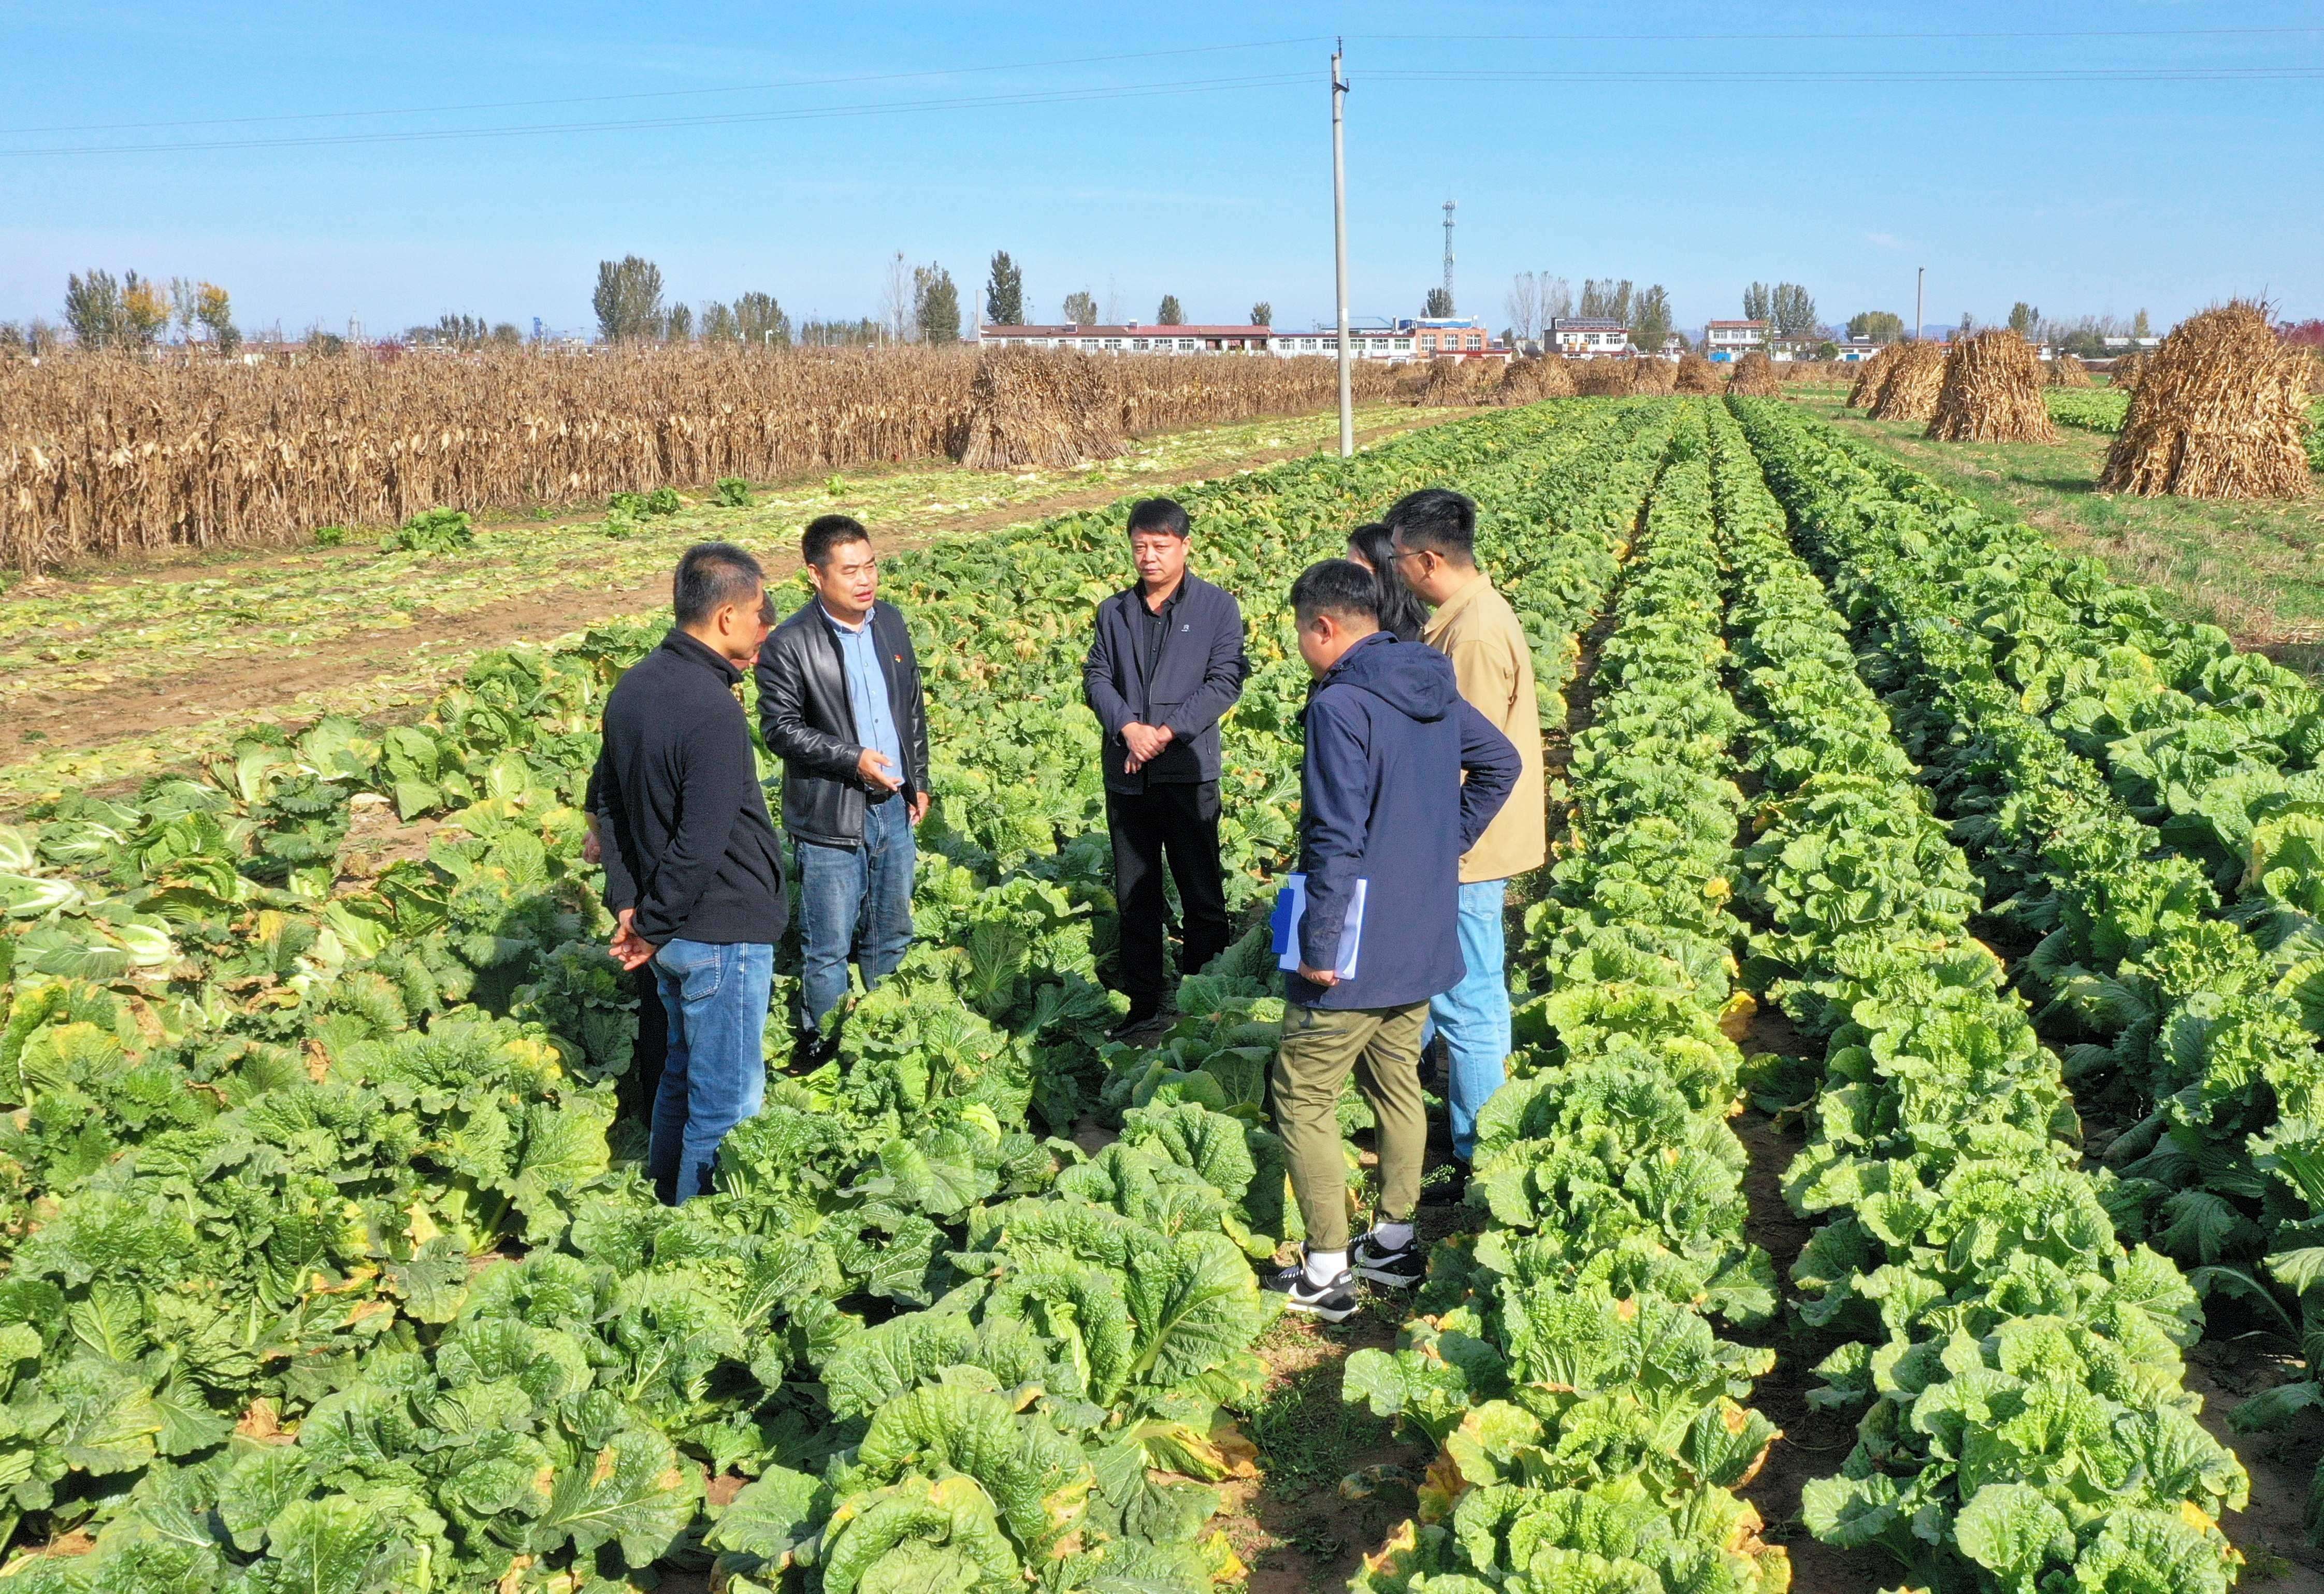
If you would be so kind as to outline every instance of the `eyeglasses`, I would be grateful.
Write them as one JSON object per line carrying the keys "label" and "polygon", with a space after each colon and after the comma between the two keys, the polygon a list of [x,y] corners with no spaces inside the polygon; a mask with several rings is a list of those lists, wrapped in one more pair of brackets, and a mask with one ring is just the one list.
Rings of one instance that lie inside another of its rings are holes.
{"label": "eyeglasses", "polygon": [[1431,550],[1424,549],[1398,549],[1388,555],[1388,562],[1392,565],[1404,559],[1425,556]]}

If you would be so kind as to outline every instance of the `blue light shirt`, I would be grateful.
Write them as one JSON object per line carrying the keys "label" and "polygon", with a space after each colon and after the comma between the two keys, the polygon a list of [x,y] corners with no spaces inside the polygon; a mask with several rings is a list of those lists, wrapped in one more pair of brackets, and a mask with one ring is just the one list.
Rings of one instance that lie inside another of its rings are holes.
{"label": "blue light shirt", "polygon": [[904,760],[886,677],[878,659],[879,646],[868,613],[863,624],[850,627],[825,609],[821,610],[837,641],[859,745],[883,752],[890,761],[890,773],[900,779],[904,772]]}

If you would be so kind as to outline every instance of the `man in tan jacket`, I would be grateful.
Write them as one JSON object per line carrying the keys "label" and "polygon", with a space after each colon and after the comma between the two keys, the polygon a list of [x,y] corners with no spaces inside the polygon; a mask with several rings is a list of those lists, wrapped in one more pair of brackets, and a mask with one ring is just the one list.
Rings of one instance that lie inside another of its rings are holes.
{"label": "man in tan jacket", "polygon": [[1474,562],[1475,507],[1460,493],[1434,487],[1406,495],[1391,509],[1385,521],[1394,539],[1396,567],[1404,582],[1434,611],[1421,640],[1452,658],[1461,694],[1518,749],[1522,769],[1517,786],[1495,819],[1460,861],[1459,935],[1466,978],[1432,1002],[1432,1016],[1450,1055],[1448,1097],[1455,1165],[1453,1184],[1441,1196],[1457,1201],[1464,1194],[1477,1113],[1503,1082],[1511,1045],[1511,1014],[1506,981],[1503,915],[1508,879],[1542,865],[1546,856],[1545,791],[1540,722],[1529,644],[1511,606]]}

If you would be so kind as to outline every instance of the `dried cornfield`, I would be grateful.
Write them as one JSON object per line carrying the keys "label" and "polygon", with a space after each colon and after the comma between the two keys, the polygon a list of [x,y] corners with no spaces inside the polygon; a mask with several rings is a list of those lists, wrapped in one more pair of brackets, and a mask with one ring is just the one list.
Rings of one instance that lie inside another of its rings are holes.
{"label": "dried cornfield", "polygon": [[1772,397],[1780,396],[1782,388],[1774,363],[1765,352],[1753,348],[1735,363],[1729,386],[1729,392],[1738,396]]}
{"label": "dried cornfield", "polygon": [[2089,388],[2095,385],[2086,364],[2077,356],[2061,352],[2050,362],[2047,370],[2048,385],[2061,388]]}
{"label": "dried cornfield", "polygon": [[1674,373],[1674,391],[1680,393],[1697,394],[1713,394],[1726,390],[1717,365],[1702,354],[1690,352],[1681,357]]}
{"label": "dried cornfield", "polygon": [[2135,352],[2116,358],[2108,369],[2109,386],[2126,391],[2134,391],[2149,357],[2143,352]]}
{"label": "dried cornfield", "polygon": [[1492,396],[1494,402],[1505,405],[1520,405],[1548,399],[1572,396],[1575,392],[1574,381],[1564,359],[1553,357],[1521,359],[1509,364]]}
{"label": "dried cornfield", "polygon": [[2144,364],[2098,483],[2101,491],[2225,499],[2301,497],[2313,492],[2305,443],[2310,361],[2303,352],[2282,345],[2260,306],[2238,300],[2188,318],[2167,336]]}
{"label": "dried cornfield", "polygon": [[1893,357],[1901,345],[1890,345],[1857,367],[1846,402],[1849,408],[1866,408],[1876,399]]}
{"label": "dried cornfield", "polygon": [[2034,348],[2018,332],[1997,327],[1957,340],[1944,362],[1941,381],[1926,436],[1931,439],[1962,442],[2056,443],[2060,438],[2048,411],[2042,364]]}
{"label": "dried cornfield", "polygon": [[1946,351],[1942,345],[1916,340],[1893,348],[1869,412],[1873,419],[1925,421],[1932,417],[1945,367]]}
{"label": "dried cornfield", "polygon": [[[754,479],[961,453],[968,446],[978,355],[974,351],[888,348],[761,354],[726,349],[604,351],[587,357],[522,351],[464,358],[161,364],[98,355],[0,363],[0,563],[30,570],[83,557],[285,541],[326,524],[392,524],[437,504],[482,511],[600,501],[605,494],[740,475]],[[1087,380],[1106,417],[1127,434],[1328,409],[1337,393],[1331,360],[1137,355],[1100,360]],[[1390,396],[1388,373],[1360,363],[1355,391],[1366,401]],[[1088,358],[1041,351],[1037,361]]]}

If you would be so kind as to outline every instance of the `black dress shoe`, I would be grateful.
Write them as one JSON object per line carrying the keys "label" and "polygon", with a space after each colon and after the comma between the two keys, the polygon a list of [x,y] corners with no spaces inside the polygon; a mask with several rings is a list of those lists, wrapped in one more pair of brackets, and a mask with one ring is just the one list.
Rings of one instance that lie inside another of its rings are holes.
{"label": "black dress shoe", "polygon": [[1144,1005],[1134,1004],[1126,1017],[1106,1033],[1108,1041],[1126,1041],[1135,1035],[1152,1027],[1160,1016],[1158,1004]]}

